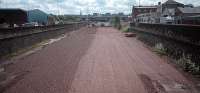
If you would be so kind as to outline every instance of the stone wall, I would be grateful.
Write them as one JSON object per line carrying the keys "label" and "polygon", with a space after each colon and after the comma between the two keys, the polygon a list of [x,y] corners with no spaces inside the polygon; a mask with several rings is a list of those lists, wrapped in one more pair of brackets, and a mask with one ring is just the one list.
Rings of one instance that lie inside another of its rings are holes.
{"label": "stone wall", "polygon": [[157,24],[131,24],[131,29],[136,32],[138,33],[138,39],[142,40],[142,41],[151,46],[154,47],[159,44],[161,44],[168,54],[169,55],[174,58],[177,59],[179,59],[184,56],[182,55],[188,56],[190,57],[192,61],[196,64],[200,66],[200,26],[190,25],[175,25]]}
{"label": "stone wall", "polygon": [[56,37],[65,33],[71,31],[78,29],[86,25],[84,24],[86,23],[71,23],[73,24],[57,25],[48,26],[34,27],[22,27],[16,28],[4,29],[0,29],[0,58],[6,55],[17,51],[21,49],[26,48],[38,43],[42,42],[44,40]]}

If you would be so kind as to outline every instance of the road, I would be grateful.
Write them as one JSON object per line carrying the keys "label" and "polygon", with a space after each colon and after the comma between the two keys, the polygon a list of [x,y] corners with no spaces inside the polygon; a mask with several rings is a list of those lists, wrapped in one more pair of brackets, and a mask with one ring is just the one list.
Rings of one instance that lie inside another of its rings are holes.
{"label": "road", "polygon": [[164,60],[144,46],[144,44],[134,38],[129,38],[125,37],[121,32],[113,28],[106,28],[83,28],[77,31],[72,32],[63,39],[46,47],[43,49],[33,54],[20,59],[14,60],[15,64],[8,66],[6,70],[12,74],[16,74],[20,73],[27,72],[23,77],[14,84],[7,89],[4,93],[197,93],[197,92],[190,80],[185,77],[178,71]]}

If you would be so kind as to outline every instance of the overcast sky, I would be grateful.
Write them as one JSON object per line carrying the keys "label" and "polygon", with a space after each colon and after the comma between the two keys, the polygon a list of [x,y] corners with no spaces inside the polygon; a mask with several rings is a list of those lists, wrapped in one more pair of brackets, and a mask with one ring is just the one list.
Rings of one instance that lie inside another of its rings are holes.
{"label": "overcast sky", "polygon": [[[81,12],[82,10],[83,14],[90,13],[94,13],[96,12],[101,13],[105,13],[109,12],[112,13],[116,13],[123,12],[127,14],[131,12],[131,9],[132,5],[138,5],[138,2],[139,0],[0,0],[1,2],[0,7],[7,8],[20,8],[28,10],[33,9],[39,9],[46,12],[46,13],[59,14],[80,14],[80,10]],[[140,0],[140,3],[142,5],[154,5],[158,3],[159,1],[164,2],[167,0]],[[186,4],[192,4],[196,6],[200,5],[200,0],[175,0],[177,1]]]}

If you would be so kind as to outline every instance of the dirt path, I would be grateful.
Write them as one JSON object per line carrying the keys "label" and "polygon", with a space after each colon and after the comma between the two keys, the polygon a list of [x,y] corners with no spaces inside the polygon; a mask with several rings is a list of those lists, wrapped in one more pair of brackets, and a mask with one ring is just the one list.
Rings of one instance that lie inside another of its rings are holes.
{"label": "dirt path", "polygon": [[18,73],[24,71],[29,71],[30,73],[26,75],[19,81],[11,87],[4,93],[197,93],[190,82],[174,68],[165,62],[159,57],[143,46],[141,42],[135,39],[129,38],[124,37],[122,33],[112,28],[98,28],[96,32],[94,29],[88,29],[84,28],[79,31],[76,31],[70,34],[70,36],[65,38],[62,40],[49,46],[42,50],[21,60],[17,60],[16,59],[17,63],[7,68],[7,71],[12,72]]}

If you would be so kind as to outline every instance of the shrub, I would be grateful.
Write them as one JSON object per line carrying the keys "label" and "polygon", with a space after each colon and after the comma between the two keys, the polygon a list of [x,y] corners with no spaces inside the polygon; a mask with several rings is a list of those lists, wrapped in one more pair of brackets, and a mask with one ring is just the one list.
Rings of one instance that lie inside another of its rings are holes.
{"label": "shrub", "polygon": [[184,70],[188,72],[191,72],[193,74],[200,74],[200,66],[197,65],[193,62],[192,61],[190,57],[191,56],[185,56],[185,54],[183,54],[183,55],[179,60],[178,59],[176,63],[182,67],[183,69]]}
{"label": "shrub", "polygon": [[159,43],[154,46],[154,50],[152,50],[158,54],[158,55],[162,56],[167,55],[167,49],[163,47],[165,46],[162,45],[162,43]]}
{"label": "shrub", "polygon": [[114,27],[118,29],[121,29],[121,26],[120,17],[116,16],[112,18],[112,22],[111,22]]}

